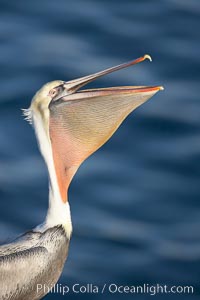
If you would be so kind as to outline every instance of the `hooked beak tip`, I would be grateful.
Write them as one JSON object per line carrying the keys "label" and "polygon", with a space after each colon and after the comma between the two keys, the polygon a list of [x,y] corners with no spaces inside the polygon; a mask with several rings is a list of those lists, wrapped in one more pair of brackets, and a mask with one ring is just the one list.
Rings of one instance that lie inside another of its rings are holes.
{"label": "hooked beak tip", "polygon": [[145,54],[143,58],[145,59],[143,60],[148,59],[151,63],[152,61],[152,59],[150,55],[146,54]]}

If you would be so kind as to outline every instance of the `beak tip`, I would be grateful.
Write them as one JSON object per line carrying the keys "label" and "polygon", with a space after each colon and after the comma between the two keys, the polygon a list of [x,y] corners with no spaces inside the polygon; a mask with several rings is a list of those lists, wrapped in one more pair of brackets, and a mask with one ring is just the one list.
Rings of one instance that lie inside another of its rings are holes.
{"label": "beak tip", "polygon": [[151,63],[152,61],[152,59],[150,55],[146,54],[145,54],[143,58],[145,59],[143,60],[148,59]]}

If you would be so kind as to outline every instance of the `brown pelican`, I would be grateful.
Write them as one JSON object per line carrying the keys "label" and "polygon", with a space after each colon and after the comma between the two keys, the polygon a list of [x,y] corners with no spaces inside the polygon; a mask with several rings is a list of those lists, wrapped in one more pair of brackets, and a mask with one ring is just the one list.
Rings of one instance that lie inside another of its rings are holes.
{"label": "brown pelican", "polygon": [[117,70],[130,66],[151,58],[148,54],[135,60],[100,72],[67,82],[59,80],[45,84],[34,96],[29,109],[25,111],[26,118],[34,127],[39,147],[47,166],[49,174],[49,206],[45,222],[19,237],[11,243],[0,246],[0,299],[12,299],[29,300],[41,299],[47,292],[46,288],[38,290],[37,286],[47,286],[52,287],[57,281],[61,273],[67,256],[72,228],[69,203],[67,197],[67,191],[70,183],[80,164],[110,138],[129,113],[145,102],[162,88],[161,86],[125,86],[84,90],[79,89],[86,84],[102,76]]}

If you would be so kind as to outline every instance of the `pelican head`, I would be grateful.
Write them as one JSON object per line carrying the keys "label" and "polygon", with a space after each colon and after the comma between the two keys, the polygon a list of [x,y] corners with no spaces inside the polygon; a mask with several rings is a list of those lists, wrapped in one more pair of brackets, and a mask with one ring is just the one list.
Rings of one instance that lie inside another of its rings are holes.
{"label": "pelican head", "polygon": [[147,58],[150,59],[150,56],[146,55],[138,59],[94,74],[66,82],[60,80],[51,82],[44,85],[35,95],[33,99],[28,113],[31,117],[36,131],[41,151],[46,161],[50,173],[50,177],[55,176],[62,201],[66,203],[67,197],[67,190],[70,182],[77,169],[83,161],[105,143],[113,134],[129,113],[145,102],[163,87],[157,86],[152,87],[140,86],[123,86],[117,87],[80,90],[86,84],[102,76],[117,70],[139,63]]}

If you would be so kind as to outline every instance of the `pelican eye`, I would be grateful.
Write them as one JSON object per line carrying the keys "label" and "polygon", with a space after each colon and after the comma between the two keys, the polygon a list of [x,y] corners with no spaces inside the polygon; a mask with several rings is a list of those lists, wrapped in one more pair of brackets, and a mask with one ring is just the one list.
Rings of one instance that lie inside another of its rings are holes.
{"label": "pelican eye", "polygon": [[53,90],[52,88],[49,92],[49,94],[51,97],[55,97],[58,93],[57,89],[55,87]]}
{"label": "pelican eye", "polygon": [[52,98],[52,99],[57,96],[61,91],[62,93],[62,88],[63,87],[60,86],[56,87],[50,90],[49,93],[49,94]]}

